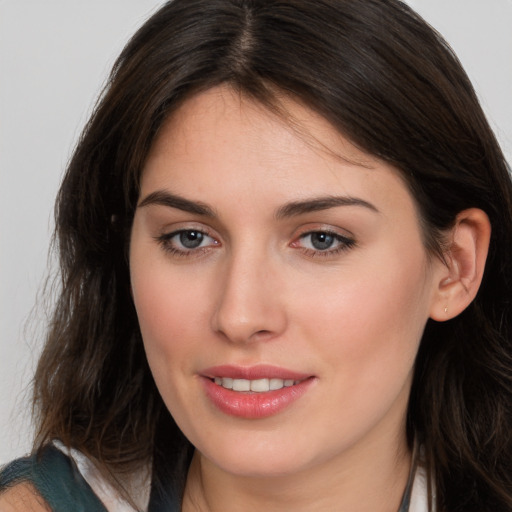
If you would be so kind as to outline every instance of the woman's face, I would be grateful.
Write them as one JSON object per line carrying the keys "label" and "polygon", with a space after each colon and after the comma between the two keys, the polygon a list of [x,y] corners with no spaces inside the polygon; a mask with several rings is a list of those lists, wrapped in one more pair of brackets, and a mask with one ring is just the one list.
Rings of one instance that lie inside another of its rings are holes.
{"label": "woman's face", "polygon": [[322,118],[290,100],[285,104],[298,123],[298,129],[226,87],[219,87],[188,100],[165,124],[150,152],[142,176],[140,199],[134,220],[130,251],[132,289],[148,360],[161,396],[181,429],[199,451],[216,467],[240,475],[283,475],[327,464],[352,464],[367,457],[377,445],[404,447],[406,409],[415,359],[422,332],[436,298],[440,262],[428,259],[423,245],[414,201],[394,168],[356,149]]}

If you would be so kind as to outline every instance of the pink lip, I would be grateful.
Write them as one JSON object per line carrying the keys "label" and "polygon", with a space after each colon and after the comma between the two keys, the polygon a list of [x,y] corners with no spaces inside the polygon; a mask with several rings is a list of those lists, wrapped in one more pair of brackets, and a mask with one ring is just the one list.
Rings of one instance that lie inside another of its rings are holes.
{"label": "pink lip", "polygon": [[[236,417],[248,419],[260,419],[275,415],[282,411],[305,394],[316,379],[312,376],[272,366],[262,365],[251,367],[240,367],[227,365],[209,368],[201,372],[201,379],[206,395],[221,412]],[[263,393],[245,392],[238,392],[224,388],[213,381],[214,377],[223,377],[253,380],[264,378],[275,378],[298,381],[295,385]]]}
{"label": "pink lip", "polygon": [[202,371],[201,375],[212,379],[216,377],[222,377],[242,379],[253,380],[264,378],[277,378],[285,380],[303,380],[312,376],[309,374],[301,373],[278,367],[270,365],[259,365],[248,367],[229,365],[222,365],[208,368]]}

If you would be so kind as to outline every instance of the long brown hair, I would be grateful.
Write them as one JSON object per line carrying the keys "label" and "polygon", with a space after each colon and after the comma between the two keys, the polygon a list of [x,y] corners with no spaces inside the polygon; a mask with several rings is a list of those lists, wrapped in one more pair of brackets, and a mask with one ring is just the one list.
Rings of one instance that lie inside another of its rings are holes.
{"label": "long brown hair", "polygon": [[34,395],[38,424],[36,447],[55,437],[89,455],[111,473],[133,470],[142,462],[153,461],[154,485],[165,485],[166,478],[184,478],[191,448],[166,409],[155,386],[145,357],[130,291],[127,250],[141,172],[147,153],[163,121],[189,96],[224,82],[275,111],[282,112],[279,95],[285,93],[322,115],[357,146],[399,168],[416,201],[422,223],[426,249],[440,255],[440,233],[451,226],[458,212],[474,206],[486,211],[493,227],[489,256],[481,289],[475,301],[459,316],[445,323],[428,322],[418,354],[407,419],[409,441],[415,436],[422,445],[425,467],[435,490],[435,501],[439,512],[472,511],[503,511],[512,509],[512,185],[503,156],[464,71],[444,40],[407,6],[397,0],[175,0],[165,5],[138,31],[118,58],[103,96],[84,131],[67,170],[56,204],[56,245],[60,254],[62,287],[35,378]]}

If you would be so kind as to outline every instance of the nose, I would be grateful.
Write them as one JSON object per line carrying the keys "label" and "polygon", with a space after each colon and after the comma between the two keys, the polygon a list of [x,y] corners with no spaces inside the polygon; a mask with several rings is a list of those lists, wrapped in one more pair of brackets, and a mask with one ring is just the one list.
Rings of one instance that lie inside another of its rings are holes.
{"label": "nose", "polygon": [[260,340],[270,340],[280,335],[286,329],[287,319],[286,310],[283,298],[283,290],[278,267],[267,255],[258,255],[253,251],[245,251],[234,255],[226,262],[219,278],[220,285],[212,320],[212,328],[231,342],[244,343]]}

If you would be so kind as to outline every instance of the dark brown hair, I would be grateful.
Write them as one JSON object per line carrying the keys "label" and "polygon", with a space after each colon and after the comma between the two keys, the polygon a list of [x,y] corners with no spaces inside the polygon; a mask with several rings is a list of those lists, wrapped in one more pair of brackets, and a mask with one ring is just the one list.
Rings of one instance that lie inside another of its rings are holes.
{"label": "dark brown hair", "polygon": [[36,447],[55,437],[95,458],[106,470],[117,473],[153,459],[154,485],[171,477],[183,479],[191,448],[172,420],[157,391],[145,357],[130,291],[127,250],[140,176],[149,149],[163,121],[189,96],[224,83],[280,113],[279,94],[286,94],[322,115],[359,147],[399,168],[417,203],[428,251],[440,255],[440,233],[452,226],[457,213],[472,206],[486,211],[493,227],[488,260],[481,288],[474,302],[459,316],[445,323],[428,322],[417,358],[406,426],[410,442],[415,435],[423,447],[424,464],[436,490],[435,499],[439,512],[512,510],[512,259],[512,186],[504,158],[464,71],[445,41],[414,12],[398,0],[176,0],[163,6],[133,37],[117,61],[101,99],[80,140],[65,175],[56,205],[56,243],[60,254],[62,289],[35,379],[35,402],[39,427]]}

